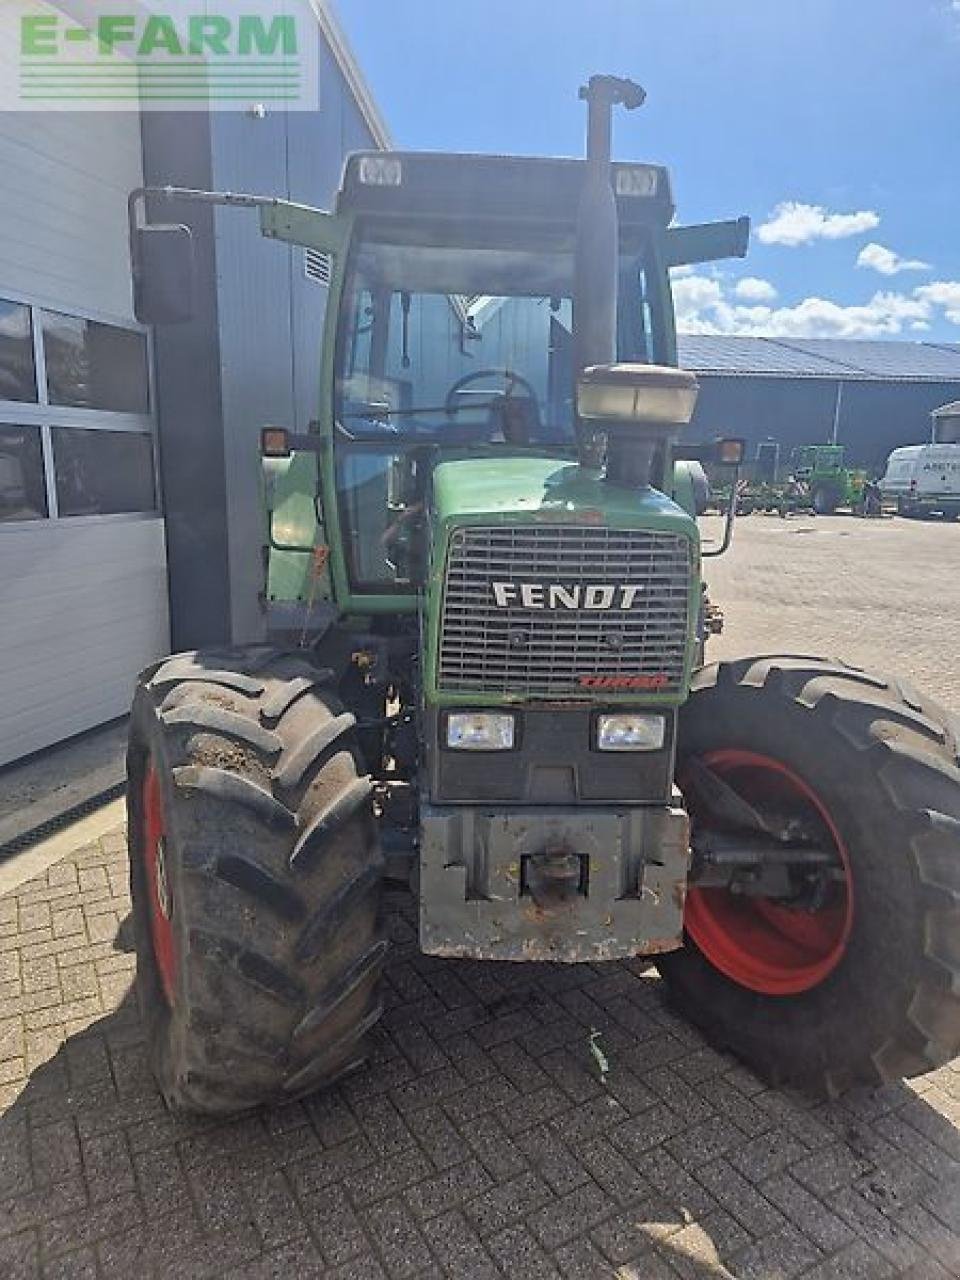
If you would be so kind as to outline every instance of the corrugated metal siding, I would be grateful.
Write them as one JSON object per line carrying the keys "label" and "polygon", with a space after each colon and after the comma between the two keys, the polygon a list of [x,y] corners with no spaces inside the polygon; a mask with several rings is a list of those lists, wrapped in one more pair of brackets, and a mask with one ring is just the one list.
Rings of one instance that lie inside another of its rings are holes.
{"label": "corrugated metal siding", "polygon": [[[785,466],[791,449],[800,445],[830,441],[836,407],[836,381],[815,378],[753,377],[749,378],[700,374],[701,390],[688,439],[706,440],[721,434],[743,436],[748,441],[748,459],[753,459],[757,442],[771,438],[780,442]],[[932,410],[960,394],[960,383],[902,383],[858,380],[844,383],[837,440],[846,447],[849,464],[880,471],[890,450],[901,445],[927,442],[930,436]]]}
{"label": "corrugated metal siding", "polygon": [[0,172],[3,176],[4,199],[0,202],[0,287],[38,302],[87,315],[95,311],[121,320],[132,319],[127,247],[126,196],[142,180],[139,116],[126,113],[9,113],[0,114]]}
{"label": "corrugated metal siding", "polygon": [[[218,285],[232,630],[235,642],[257,638],[264,624],[258,594],[262,588],[263,518],[257,457],[259,430],[267,422],[303,430],[316,415],[327,288],[305,278],[302,250],[260,238],[255,215],[231,209],[216,212]],[[243,113],[216,113],[211,117],[212,183],[218,189],[278,195],[322,208],[331,208],[347,152],[376,145],[344,78],[319,29],[320,104],[318,112],[288,112],[270,107],[262,120]]]}
{"label": "corrugated metal siding", "polygon": [[93,519],[0,528],[0,766],[127,712],[138,670],[165,651],[168,626],[163,522],[159,519]]}

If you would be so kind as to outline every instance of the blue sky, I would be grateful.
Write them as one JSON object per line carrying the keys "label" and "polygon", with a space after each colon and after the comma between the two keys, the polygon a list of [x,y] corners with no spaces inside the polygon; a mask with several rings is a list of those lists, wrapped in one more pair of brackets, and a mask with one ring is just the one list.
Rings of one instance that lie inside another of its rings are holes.
{"label": "blue sky", "polygon": [[629,75],[648,89],[647,105],[616,122],[616,155],[664,162],[671,168],[680,222],[751,214],[755,231],[747,261],[689,275],[675,282],[680,321],[687,330],[811,336],[888,337],[960,342],[960,0],[474,0],[336,0],[338,12],[398,147],[580,155],[585,120],[576,89],[592,71]]}

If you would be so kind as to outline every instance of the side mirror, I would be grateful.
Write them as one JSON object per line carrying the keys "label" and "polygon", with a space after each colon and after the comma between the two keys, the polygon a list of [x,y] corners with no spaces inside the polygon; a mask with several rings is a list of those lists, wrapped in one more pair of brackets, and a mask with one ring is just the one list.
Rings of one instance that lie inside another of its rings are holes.
{"label": "side mirror", "polygon": [[194,315],[196,272],[193,238],[188,226],[172,224],[156,224],[134,228],[131,233],[131,247],[134,311],[137,320],[144,324],[182,323]]}
{"label": "side mirror", "polygon": [[746,256],[749,242],[750,220],[747,216],[734,220],[691,226],[670,227],[664,232],[662,255],[665,266],[690,265]]}

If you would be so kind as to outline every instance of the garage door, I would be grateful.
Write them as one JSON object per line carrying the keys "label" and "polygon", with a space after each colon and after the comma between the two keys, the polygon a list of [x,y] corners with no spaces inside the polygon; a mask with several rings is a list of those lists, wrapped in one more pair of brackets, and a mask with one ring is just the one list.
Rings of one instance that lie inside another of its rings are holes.
{"label": "garage door", "polygon": [[67,113],[40,117],[11,113],[0,117],[0,171],[5,175],[0,210],[0,766],[125,713],[137,671],[168,650],[166,563],[157,474],[148,336],[131,317],[124,216],[127,191],[141,182],[139,119],[135,115]]}

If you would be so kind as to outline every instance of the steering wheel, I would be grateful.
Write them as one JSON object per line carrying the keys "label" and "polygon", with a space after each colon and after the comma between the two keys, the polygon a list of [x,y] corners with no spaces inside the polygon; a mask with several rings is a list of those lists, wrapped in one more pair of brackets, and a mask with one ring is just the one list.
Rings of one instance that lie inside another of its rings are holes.
{"label": "steering wheel", "polygon": [[455,397],[475,382],[492,377],[502,377],[508,385],[502,394],[509,398],[513,393],[514,385],[519,384],[530,398],[536,401],[538,397],[535,389],[526,377],[510,369],[504,368],[486,368],[470,372],[453,384],[447,394],[445,406],[449,413],[456,410]]}
{"label": "steering wheel", "polygon": [[[445,407],[447,413],[452,414],[458,411],[457,397],[472,384],[491,378],[503,378],[506,385],[503,392],[491,392],[492,398],[488,403],[477,407],[490,407],[491,417],[502,430],[507,444],[528,445],[531,437],[540,427],[537,392],[528,379],[522,375],[504,367],[475,370],[462,377],[452,385],[446,396]],[[514,396],[514,390],[518,385],[524,394]]]}

